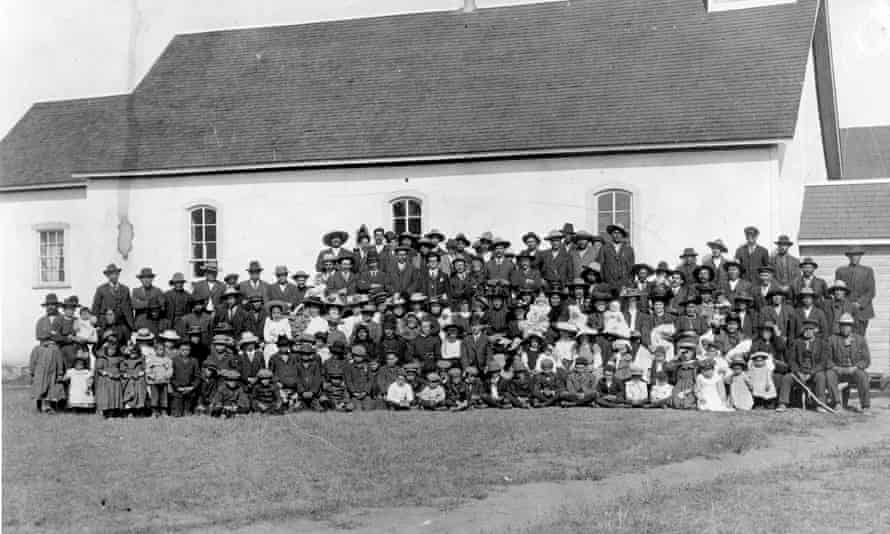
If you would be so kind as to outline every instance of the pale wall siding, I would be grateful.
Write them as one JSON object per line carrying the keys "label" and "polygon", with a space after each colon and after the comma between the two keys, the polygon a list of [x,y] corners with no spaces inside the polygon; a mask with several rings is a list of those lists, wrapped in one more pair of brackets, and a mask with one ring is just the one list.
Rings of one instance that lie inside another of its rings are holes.
{"label": "pale wall siding", "polygon": [[[870,322],[867,334],[867,339],[871,352],[872,360],[871,373],[883,373],[890,372],[890,246],[867,246],[867,254],[863,257],[862,264],[870,267],[875,271],[876,297],[873,303],[876,317]],[[805,255],[812,256],[819,265],[817,274],[830,284],[834,277],[836,268],[848,264],[844,252],[849,246],[803,246],[801,252]]]}

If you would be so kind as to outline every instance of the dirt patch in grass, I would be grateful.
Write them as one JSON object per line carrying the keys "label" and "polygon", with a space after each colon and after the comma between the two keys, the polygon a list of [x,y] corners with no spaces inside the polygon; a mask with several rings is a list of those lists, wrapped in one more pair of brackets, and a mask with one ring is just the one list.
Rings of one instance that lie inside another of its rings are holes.
{"label": "dirt patch in grass", "polygon": [[890,497],[887,475],[890,471],[890,440],[873,446],[853,449],[808,462],[746,475],[719,476],[711,482],[673,487],[657,484],[648,486],[604,506],[565,509],[549,520],[515,532],[527,533],[547,532],[553,534],[585,532],[608,532],[612,534],[635,534],[651,532],[684,534],[690,532],[731,533],[832,532],[890,532],[890,512],[887,508]]}
{"label": "dirt patch in grass", "polygon": [[[771,435],[791,436],[825,425],[844,425],[844,421],[803,413],[780,416],[766,412],[722,415],[671,411],[586,409],[515,411],[486,410],[466,413],[408,413],[300,414],[284,417],[246,417],[234,420],[199,418],[147,420],[104,420],[96,416],[59,415],[48,417],[35,414],[25,390],[5,390],[3,406],[3,527],[11,530],[54,531],[81,524],[88,531],[143,531],[236,526],[289,518],[328,519],[345,510],[411,505],[448,509],[486,497],[497,488],[544,481],[593,480],[695,457],[742,452],[765,444]],[[353,519],[341,517],[337,520],[348,526]]]}

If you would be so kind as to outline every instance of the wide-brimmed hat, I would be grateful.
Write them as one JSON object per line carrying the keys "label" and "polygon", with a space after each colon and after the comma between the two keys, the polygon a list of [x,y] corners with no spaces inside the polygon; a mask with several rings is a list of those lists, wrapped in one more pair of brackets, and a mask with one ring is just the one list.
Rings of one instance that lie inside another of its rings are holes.
{"label": "wide-brimmed hat", "polygon": [[722,239],[718,238],[712,241],[708,241],[706,244],[709,248],[714,249],[719,249],[724,253],[728,253],[728,248],[725,244]]}
{"label": "wide-brimmed hat", "polygon": [[492,239],[492,248],[500,247],[507,248],[511,247],[511,242],[504,238],[499,236]]}
{"label": "wide-brimmed hat", "polygon": [[627,229],[623,225],[619,223],[615,223],[607,226],[605,231],[610,235],[616,231],[620,232],[624,238],[628,237],[629,233]]}
{"label": "wide-brimmed hat", "polygon": [[79,308],[79,299],[75,296],[70,296],[65,298],[62,304],[62,308]]}
{"label": "wide-brimmed hat", "polygon": [[523,243],[527,241],[529,238],[534,239],[536,242],[540,243],[541,240],[537,233],[533,232],[528,232],[524,234],[523,234],[521,239]]}
{"label": "wide-brimmed hat", "polygon": [[[750,358],[751,360],[755,360],[768,359],[770,355],[769,353],[761,351],[758,351],[751,354]],[[743,356],[739,355],[738,357],[740,357],[744,360]]]}
{"label": "wide-brimmed hat", "polygon": [[775,285],[770,287],[766,295],[767,298],[771,298],[776,295],[780,295],[787,298],[790,294],[790,288],[786,286],[779,285]]}
{"label": "wide-brimmed hat", "polygon": [[697,257],[698,253],[693,249],[695,248],[688,247],[684,249],[682,253],[679,257],[681,258],[688,257]]}
{"label": "wide-brimmed hat", "polygon": [[302,270],[298,270],[292,275],[291,276],[292,279],[297,280],[301,278],[308,279],[310,275],[304,271]]}
{"label": "wide-brimmed hat", "polygon": [[255,260],[253,260],[249,262],[249,267],[245,270],[250,273],[251,272],[260,272],[264,271],[259,261]]}
{"label": "wide-brimmed hat", "polygon": [[122,269],[113,263],[107,265],[103,271],[103,274],[107,275],[113,273],[117,273],[121,272]]}
{"label": "wide-brimmed hat", "polygon": [[234,342],[233,338],[229,335],[225,334],[217,334],[213,336],[211,344],[216,345],[233,346]]}
{"label": "wide-brimmed hat", "polygon": [[169,281],[169,285],[173,285],[177,283],[184,283],[187,281],[183,273],[181,272],[178,272],[174,273]]}
{"label": "wide-brimmed hat", "polygon": [[224,291],[220,297],[224,299],[228,297],[233,296],[238,297],[242,295],[241,291],[235,287],[227,287]]}
{"label": "wide-brimmed hat", "polygon": [[635,288],[630,288],[626,287],[622,288],[619,294],[619,298],[623,299],[642,298],[642,292]]}
{"label": "wide-brimmed hat", "polygon": [[238,346],[242,346],[246,344],[259,344],[260,340],[256,335],[251,332],[243,332],[238,342]]}
{"label": "wide-brimmed hat", "polygon": [[575,233],[574,227],[572,223],[567,222],[563,225],[562,229],[562,233],[567,235],[571,235]]}
{"label": "wide-brimmed hat", "polygon": [[191,325],[186,332],[186,335],[190,336],[195,335],[201,335],[205,334],[203,328],[199,325]]}
{"label": "wide-brimmed hat", "polygon": [[737,267],[740,271],[744,271],[744,268],[741,263],[737,261],[734,259],[729,259],[722,263],[722,267],[723,269],[728,271],[729,268],[733,266]]}
{"label": "wide-brimmed hat", "polygon": [[779,245],[792,246],[794,242],[790,240],[789,236],[783,234],[778,237],[774,244]]}
{"label": "wide-brimmed hat", "polygon": [[851,292],[845,281],[837,279],[828,287],[828,293],[833,293],[839,290],[845,291],[847,293]]}
{"label": "wide-brimmed hat", "polygon": [[470,241],[464,233],[459,233],[454,236],[453,240],[456,242],[462,242],[467,248],[471,245]]}
{"label": "wide-brimmed hat", "polygon": [[753,303],[754,299],[751,295],[746,292],[742,292],[738,294],[733,299],[735,303],[742,302]]}
{"label": "wide-brimmed hat", "polygon": [[150,278],[155,278],[156,276],[151,267],[143,267],[140,271],[136,277],[137,279]]}
{"label": "wide-brimmed hat", "polygon": [[553,229],[548,232],[545,237],[545,240],[551,241],[554,240],[562,240],[565,236],[562,232],[556,229]]}
{"label": "wide-brimmed hat", "polygon": [[631,266],[631,273],[636,276],[640,270],[644,269],[650,274],[654,272],[653,268],[649,264],[645,263],[638,263]]}
{"label": "wide-brimmed hat", "polygon": [[270,379],[274,377],[274,374],[271,369],[265,368],[257,370],[257,374],[256,377],[261,380],[264,379]]}
{"label": "wide-brimmed hat", "polygon": [[241,376],[239,371],[234,369],[224,369],[220,371],[220,376],[225,380],[231,381],[235,381],[240,380]]}
{"label": "wide-brimmed hat", "polygon": [[427,301],[428,297],[422,293],[416,292],[412,293],[409,297],[409,301],[412,303],[423,303]]}
{"label": "wide-brimmed hat", "polygon": [[838,320],[838,325],[855,325],[856,322],[851,313],[846,312],[842,314]]}
{"label": "wide-brimmed hat", "polygon": [[430,239],[438,238],[439,241],[444,241],[446,237],[444,233],[437,229],[432,229],[424,235],[425,238]]}
{"label": "wide-brimmed hat", "polygon": [[289,311],[290,305],[288,302],[281,300],[270,300],[264,304],[264,307],[267,312],[271,313],[271,309],[276,306],[281,308],[282,312],[286,312]]}
{"label": "wide-brimmed hat", "polygon": [[331,243],[333,238],[337,237],[341,240],[341,245],[347,242],[349,236],[347,232],[342,230],[334,230],[324,234],[322,240],[324,245],[329,246],[329,247],[333,246]]}
{"label": "wide-brimmed hat", "polygon": [[861,246],[854,246],[844,252],[846,256],[863,255],[866,253],[865,248]]}
{"label": "wide-brimmed hat", "polygon": [[757,273],[759,274],[764,273],[769,273],[774,275],[775,271],[774,267],[767,265],[763,266],[759,266],[757,269]]}
{"label": "wide-brimmed hat", "polygon": [[576,242],[580,240],[584,240],[592,242],[597,238],[592,234],[585,230],[580,230],[574,234],[571,241]]}
{"label": "wide-brimmed hat", "polygon": [[223,279],[225,282],[229,283],[229,282],[234,285],[238,281],[239,277],[239,275],[235,273],[227,273]]}
{"label": "wide-brimmed hat", "polygon": [[598,330],[587,326],[583,326],[578,329],[575,335],[576,338],[580,338],[584,336],[591,336],[589,337],[595,336],[599,334]]}
{"label": "wide-brimmed hat", "polygon": [[277,265],[274,270],[275,277],[276,276],[282,275],[286,275],[290,272],[289,271],[286,265]]}
{"label": "wide-brimmed hat", "polygon": [[744,228],[744,234],[752,234],[756,236],[760,233],[759,229],[753,226],[748,226]]}
{"label": "wide-brimmed hat", "polygon": [[132,338],[134,342],[143,342],[152,341],[156,338],[148,328],[140,328],[133,334]]}
{"label": "wide-brimmed hat", "polygon": [[556,330],[561,331],[569,332],[575,335],[579,330],[578,326],[574,324],[567,321],[558,321],[554,326]]}
{"label": "wide-brimmed hat", "polygon": [[810,287],[805,287],[798,290],[797,295],[797,299],[801,298],[805,296],[815,297],[816,293],[814,289]]}
{"label": "wide-brimmed hat", "polygon": [[159,334],[158,337],[159,340],[168,341],[178,341],[181,339],[175,330],[170,329],[166,329]]}
{"label": "wide-brimmed hat", "polygon": [[219,272],[219,268],[217,262],[213,261],[209,261],[204,263],[201,267],[201,272],[206,273],[208,272],[217,273]]}
{"label": "wide-brimmed hat", "polygon": [[666,273],[670,273],[671,269],[669,265],[666,261],[659,261],[654,272],[657,273],[662,272]]}
{"label": "wide-brimmed hat", "polygon": [[696,290],[698,294],[707,293],[712,293],[710,294],[716,293],[717,287],[714,283],[710,282],[698,284],[696,286]]}
{"label": "wide-brimmed hat", "polygon": [[812,257],[805,257],[800,260],[799,265],[801,267],[805,265],[811,265],[814,269],[818,269],[818,265],[814,260]]}
{"label": "wide-brimmed hat", "polygon": [[583,278],[578,277],[574,279],[566,285],[571,290],[576,288],[581,287],[585,289],[585,291],[588,289],[589,285]]}

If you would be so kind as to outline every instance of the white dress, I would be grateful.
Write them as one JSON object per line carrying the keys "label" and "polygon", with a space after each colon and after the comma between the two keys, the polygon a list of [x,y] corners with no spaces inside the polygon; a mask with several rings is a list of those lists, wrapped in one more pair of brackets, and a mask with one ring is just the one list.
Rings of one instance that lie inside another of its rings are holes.
{"label": "white dress", "polygon": [[727,406],[726,399],[724,380],[715,373],[712,377],[708,378],[701,374],[696,377],[696,393],[698,404],[698,409],[702,411],[734,411],[733,408]]}
{"label": "white dress", "polygon": [[95,407],[95,398],[92,389],[92,372],[88,369],[77,369],[71,368],[66,371],[65,378],[68,382],[68,397],[67,406],[77,408],[91,408]]}

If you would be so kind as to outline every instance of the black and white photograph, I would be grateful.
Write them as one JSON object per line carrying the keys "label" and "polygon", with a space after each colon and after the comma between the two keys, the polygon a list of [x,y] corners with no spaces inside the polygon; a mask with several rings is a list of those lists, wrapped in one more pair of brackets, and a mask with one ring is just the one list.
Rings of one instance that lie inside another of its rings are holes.
{"label": "black and white photograph", "polygon": [[2,531],[11,533],[627,534],[890,533],[890,18],[888,0],[0,0],[0,431],[2,435]]}

